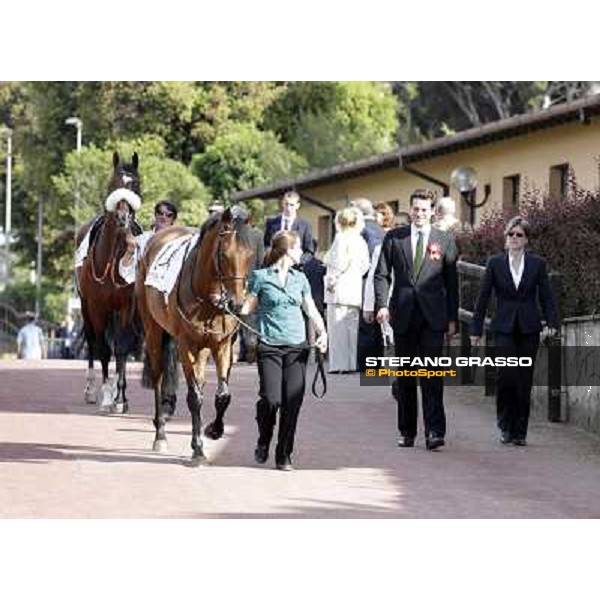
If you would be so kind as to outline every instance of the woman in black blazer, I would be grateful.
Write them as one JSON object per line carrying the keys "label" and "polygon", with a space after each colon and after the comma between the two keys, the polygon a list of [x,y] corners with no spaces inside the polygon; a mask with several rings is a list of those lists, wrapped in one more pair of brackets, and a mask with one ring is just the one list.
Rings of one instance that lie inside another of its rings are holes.
{"label": "woman in black blazer", "polygon": [[545,261],[537,255],[525,251],[530,235],[530,226],[524,218],[517,216],[509,221],[505,229],[506,253],[490,257],[482,283],[471,326],[471,341],[474,346],[480,343],[487,304],[493,290],[497,299],[497,311],[491,325],[497,356],[532,357],[532,367],[499,367],[497,391],[497,419],[501,442],[522,446],[526,445],[534,364],[542,329],[538,308],[538,299],[551,334],[559,327],[559,318],[553,293],[550,285]]}

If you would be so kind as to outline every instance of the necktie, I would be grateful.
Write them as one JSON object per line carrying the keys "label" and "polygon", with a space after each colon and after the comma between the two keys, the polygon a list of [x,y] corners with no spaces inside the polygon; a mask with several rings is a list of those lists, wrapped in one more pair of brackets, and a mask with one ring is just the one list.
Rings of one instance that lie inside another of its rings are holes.
{"label": "necktie", "polygon": [[284,218],[283,221],[283,229],[284,231],[288,231],[289,229],[289,223],[287,218]]}
{"label": "necktie", "polygon": [[419,230],[418,236],[414,259],[413,260],[413,271],[415,278],[419,273],[422,265],[423,259],[423,232]]}

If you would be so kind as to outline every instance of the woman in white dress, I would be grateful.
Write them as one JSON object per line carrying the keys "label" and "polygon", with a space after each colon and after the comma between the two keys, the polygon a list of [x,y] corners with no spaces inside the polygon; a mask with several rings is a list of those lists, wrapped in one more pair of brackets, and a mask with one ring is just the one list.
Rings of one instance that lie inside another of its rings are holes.
{"label": "woman in white dress", "polygon": [[327,305],[327,320],[330,344],[329,357],[329,372],[352,372],[357,370],[357,350],[359,315],[362,304],[362,290],[363,276],[369,269],[370,264],[368,247],[361,235],[364,224],[362,213],[354,207],[347,207],[336,214],[336,227],[337,233],[332,246],[325,259],[327,270],[325,278],[325,301]]}

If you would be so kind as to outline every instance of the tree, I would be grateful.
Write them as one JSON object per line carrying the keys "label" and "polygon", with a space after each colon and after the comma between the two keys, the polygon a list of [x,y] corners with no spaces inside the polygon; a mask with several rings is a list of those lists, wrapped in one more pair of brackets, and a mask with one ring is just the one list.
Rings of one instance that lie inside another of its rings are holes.
{"label": "tree", "polygon": [[570,101],[599,91],[594,82],[530,82],[518,81],[492,82],[482,81],[480,82],[392,82],[393,90],[407,110],[406,119],[401,119],[398,139],[401,144],[417,143],[473,127],[478,127],[486,123],[550,106],[552,104]]}
{"label": "tree", "polygon": [[292,82],[267,110],[265,116],[265,126],[276,132],[287,146],[305,157],[311,167],[324,167],[390,150],[395,146],[397,123],[398,100],[394,97],[388,84],[369,82]]}
{"label": "tree", "polygon": [[200,83],[194,108],[190,133],[190,143],[193,153],[201,153],[234,123],[243,123],[258,126],[262,124],[265,112],[271,104],[285,92],[286,85],[282,83],[258,81],[259,82],[208,82]]}
{"label": "tree", "polygon": [[211,190],[216,199],[226,200],[236,191],[261,186],[277,180],[294,177],[306,169],[306,160],[280,143],[272,132],[262,131],[250,124],[232,124],[203,153],[194,155],[191,166],[192,170]]}

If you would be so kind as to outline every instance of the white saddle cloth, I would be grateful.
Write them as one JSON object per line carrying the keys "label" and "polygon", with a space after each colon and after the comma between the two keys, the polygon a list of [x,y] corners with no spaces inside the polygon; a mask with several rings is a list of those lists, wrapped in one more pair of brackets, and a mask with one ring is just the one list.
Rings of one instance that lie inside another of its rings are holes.
{"label": "white saddle cloth", "polygon": [[178,238],[166,244],[156,256],[149,269],[145,281],[145,285],[150,286],[164,293],[166,301],[176,282],[183,265],[185,259],[198,242],[199,238],[199,233],[194,234],[189,234]]}
{"label": "white saddle cloth", "polygon": [[77,249],[75,253],[75,268],[81,267],[84,261],[87,256],[89,251],[90,239],[90,235],[92,230],[98,219],[96,219],[91,225],[88,230],[85,236]]}

